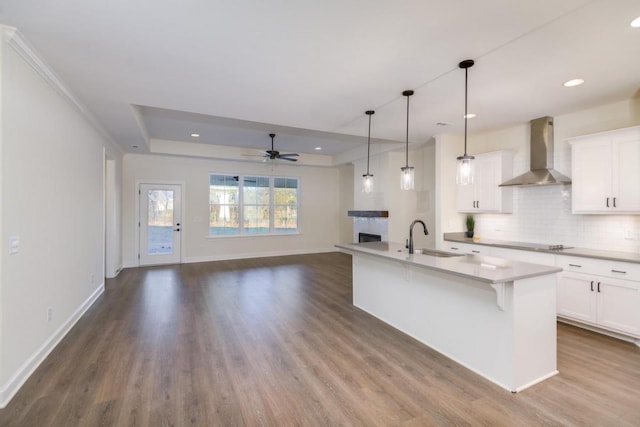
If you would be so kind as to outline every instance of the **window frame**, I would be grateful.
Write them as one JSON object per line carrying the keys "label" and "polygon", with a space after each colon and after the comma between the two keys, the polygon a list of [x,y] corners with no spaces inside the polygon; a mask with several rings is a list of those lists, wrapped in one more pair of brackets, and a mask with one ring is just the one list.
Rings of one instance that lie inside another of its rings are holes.
{"label": "window frame", "polygon": [[[255,173],[236,174],[232,173],[216,172],[212,172],[208,174],[208,188],[209,196],[207,222],[208,233],[206,237],[215,239],[222,238],[232,238],[274,236],[289,236],[302,234],[301,218],[300,214],[301,210],[301,185],[302,179],[298,176],[266,175]],[[211,234],[211,192],[211,176],[215,176],[238,177],[238,233],[232,234]],[[269,181],[269,231],[265,233],[247,233],[244,229],[244,211],[245,207],[244,198],[244,181],[246,177],[253,178],[267,178]],[[276,206],[275,199],[275,183],[276,179],[296,179],[297,198],[296,203],[296,214],[297,226],[295,231],[287,232],[275,232],[275,210]]]}

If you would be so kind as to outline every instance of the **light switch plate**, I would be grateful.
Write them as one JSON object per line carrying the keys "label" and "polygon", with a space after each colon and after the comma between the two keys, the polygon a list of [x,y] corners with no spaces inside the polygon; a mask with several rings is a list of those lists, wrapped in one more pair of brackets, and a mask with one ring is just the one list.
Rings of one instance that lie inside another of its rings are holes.
{"label": "light switch plate", "polygon": [[19,252],[20,240],[19,236],[11,236],[10,239],[10,254],[16,254]]}

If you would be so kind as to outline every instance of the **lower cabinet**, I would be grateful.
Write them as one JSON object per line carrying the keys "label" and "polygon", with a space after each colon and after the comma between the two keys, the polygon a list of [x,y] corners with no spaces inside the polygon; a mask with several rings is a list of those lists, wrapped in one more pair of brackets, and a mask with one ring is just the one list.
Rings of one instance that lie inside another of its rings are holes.
{"label": "lower cabinet", "polygon": [[637,337],[640,337],[640,283],[632,281],[601,276],[570,272],[565,271],[561,275],[558,285],[557,300],[558,315],[568,318]]}
{"label": "lower cabinet", "polygon": [[455,253],[459,253],[475,255],[489,255],[489,247],[481,245],[472,244],[464,243],[450,242],[446,241],[444,247],[444,251],[449,251]]}

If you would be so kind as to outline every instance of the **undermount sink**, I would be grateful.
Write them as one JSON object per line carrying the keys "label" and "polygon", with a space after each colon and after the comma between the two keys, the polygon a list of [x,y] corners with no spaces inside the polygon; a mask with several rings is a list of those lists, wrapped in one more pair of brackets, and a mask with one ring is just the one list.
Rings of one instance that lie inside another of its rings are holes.
{"label": "undermount sink", "polygon": [[437,257],[450,257],[463,256],[464,254],[453,253],[441,251],[433,249],[414,249],[414,254],[419,254],[432,256]]}

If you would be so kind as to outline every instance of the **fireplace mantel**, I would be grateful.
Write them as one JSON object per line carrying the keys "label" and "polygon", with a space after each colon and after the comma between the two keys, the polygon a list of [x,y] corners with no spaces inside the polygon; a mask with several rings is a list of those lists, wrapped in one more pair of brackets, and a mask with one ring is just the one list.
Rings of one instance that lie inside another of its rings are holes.
{"label": "fireplace mantel", "polygon": [[364,210],[348,210],[348,216],[355,217],[378,218],[389,218],[389,211],[384,211]]}

